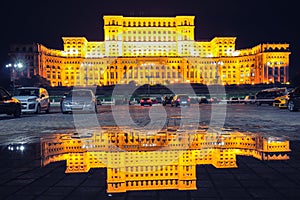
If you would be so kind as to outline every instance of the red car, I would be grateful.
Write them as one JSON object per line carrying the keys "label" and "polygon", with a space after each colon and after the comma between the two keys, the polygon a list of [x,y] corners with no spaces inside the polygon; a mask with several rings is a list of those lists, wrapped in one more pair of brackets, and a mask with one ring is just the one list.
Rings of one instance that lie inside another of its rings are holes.
{"label": "red car", "polygon": [[150,97],[143,97],[140,101],[140,105],[142,106],[149,105],[147,106],[152,106],[152,101]]}

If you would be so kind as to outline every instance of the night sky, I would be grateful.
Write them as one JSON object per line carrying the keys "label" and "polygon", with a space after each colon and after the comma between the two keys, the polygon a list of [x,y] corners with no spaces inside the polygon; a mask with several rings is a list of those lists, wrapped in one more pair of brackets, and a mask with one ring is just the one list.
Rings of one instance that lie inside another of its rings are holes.
{"label": "night sky", "polygon": [[300,79],[300,61],[297,59],[300,54],[300,44],[299,17],[297,14],[300,12],[294,1],[288,0],[283,1],[275,0],[253,0],[249,1],[243,0],[186,0],[182,1],[174,0],[154,0],[148,1],[138,0],[109,0],[105,1],[99,0],[31,0],[9,0],[1,3],[0,10],[1,30],[0,53],[0,79],[4,79],[6,70],[2,69],[9,61],[7,56],[9,44],[18,43],[30,43],[37,42],[42,44],[49,48],[58,49],[63,49],[63,43],[61,38],[65,36],[84,36],[90,41],[103,41],[103,15],[107,15],[111,14],[129,16],[166,16],[187,15],[195,15],[195,36],[196,40],[210,40],[216,36],[232,36],[237,37],[236,44],[236,49],[248,48],[264,42],[271,42],[289,43],[292,53],[290,57],[291,77],[294,81]]}

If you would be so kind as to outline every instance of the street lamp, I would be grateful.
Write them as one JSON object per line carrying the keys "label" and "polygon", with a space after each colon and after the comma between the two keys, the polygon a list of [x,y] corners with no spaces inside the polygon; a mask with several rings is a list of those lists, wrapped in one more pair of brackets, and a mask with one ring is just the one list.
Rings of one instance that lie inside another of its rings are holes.
{"label": "street lamp", "polygon": [[275,68],[274,63],[270,62],[265,63],[267,64],[268,76],[268,78],[267,76],[269,82],[273,82],[273,86],[275,87]]}
{"label": "street lamp", "polygon": [[12,64],[10,63],[6,65],[6,68],[10,68],[10,81],[12,82],[13,86],[13,92],[14,94],[15,87],[16,71],[17,70],[19,70],[23,68],[23,64],[19,62],[19,63]]}
{"label": "street lamp", "polygon": [[150,77],[151,79],[150,70],[150,65],[151,67],[155,64],[151,63],[143,63],[142,66],[147,66],[148,72],[147,76],[145,76],[148,80],[148,94],[150,97]]}

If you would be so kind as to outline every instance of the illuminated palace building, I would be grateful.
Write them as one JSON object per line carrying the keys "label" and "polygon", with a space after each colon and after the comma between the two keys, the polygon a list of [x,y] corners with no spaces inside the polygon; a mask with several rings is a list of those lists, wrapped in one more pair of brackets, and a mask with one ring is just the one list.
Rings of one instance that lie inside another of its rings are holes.
{"label": "illuminated palace building", "polygon": [[104,41],[89,41],[84,37],[63,37],[63,50],[50,49],[41,44],[19,45],[11,45],[9,54],[12,62],[22,59],[26,67],[19,74],[30,78],[34,75],[39,75],[49,80],[52,86],[74,86],[127,84],[133,82],[138,85],[151,84],[192,83],[215,84],[248,84],[271,83],[277,82],[284,83],[288,82],[289,76],[289,44],[284,43],[280,44],[263,43],[251,48],[236,50],[235,45],[236,37],[216,37],[209,41],[194,41],[194,16],[158,17],[126,17],[115,15],[113,16],[104,16]]}

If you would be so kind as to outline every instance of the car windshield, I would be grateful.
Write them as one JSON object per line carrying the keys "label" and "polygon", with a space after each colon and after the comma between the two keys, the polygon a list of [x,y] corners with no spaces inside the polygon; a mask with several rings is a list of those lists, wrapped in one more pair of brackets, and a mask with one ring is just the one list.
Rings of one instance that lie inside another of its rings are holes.
{"label": "car windshield", "polygon": [[179,95],[178,98],[186,99],[190,98],[186,95]]}
{"label": "car windshield", "polygon": [[88,90],[74,90],[70,92],[65,96],[69,97],[80,98],[88,97],[86,98],[91,98],[92,96],[92,92]]}
{"label": "car windshield", "polygon": [[15,95],[18,96],[39,96],[39,89],[17,89]]}

